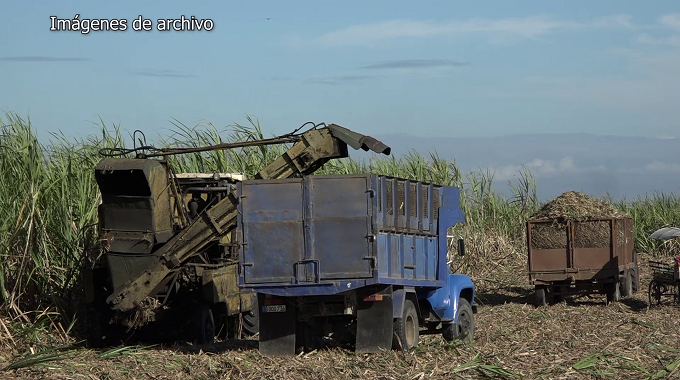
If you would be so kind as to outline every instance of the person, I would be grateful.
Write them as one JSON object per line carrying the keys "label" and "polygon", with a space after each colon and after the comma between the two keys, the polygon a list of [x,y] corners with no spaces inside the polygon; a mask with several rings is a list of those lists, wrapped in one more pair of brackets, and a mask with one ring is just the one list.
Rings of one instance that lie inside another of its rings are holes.
{"label": "person", "polygon": [[192,197],[188,203],[189,214],[192,219],[199,215],[205,208],[207,203],[201,196],[201,194],[197,192],[193,192]]}

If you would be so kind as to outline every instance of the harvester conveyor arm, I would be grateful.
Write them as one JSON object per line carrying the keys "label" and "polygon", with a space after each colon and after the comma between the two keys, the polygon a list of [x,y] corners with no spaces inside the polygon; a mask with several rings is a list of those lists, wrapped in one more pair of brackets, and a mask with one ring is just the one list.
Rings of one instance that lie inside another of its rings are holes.
{"label": "harvester conveyor arm", "polygon": [[[145,269],[140,275],[117,288],[107,299],[107,303],[112,304],[115,311],[126,312],[134,309],[161,284],[170,272],[181,265],[213,240],[230,232],[236,227],[237,207],[237,194],[233,190],[229,197],[225,198],[207,210],[186,228],[171,239],[155,253],[158,260]],[[324,128],[310,130],[301,135],[301,139],[288,150],[256,175],[255,179],[284,179],[309,174],[315,171],[330,159],[347,157],[347,144],[356,149],[371,150],[388,155],[390,154],[390,148],[369,136],[361,135],[336,125],[332,124]]]}

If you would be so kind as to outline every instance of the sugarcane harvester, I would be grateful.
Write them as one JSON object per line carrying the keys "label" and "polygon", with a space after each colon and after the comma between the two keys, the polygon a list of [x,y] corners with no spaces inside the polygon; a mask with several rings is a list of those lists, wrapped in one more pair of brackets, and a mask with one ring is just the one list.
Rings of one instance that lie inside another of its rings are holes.
{"label": "sugarcane harvester", "polygon": [[[209,174],[174,173],[166,156],[242,147],[294,143],[289,149],[255,175],[253,179],[282,179],[299,177],[313,173],[330,160],[348,157],[348,147],[390,155],[390,148],[374,138],[357,133],[335,124],[326,125],[321,123],[302,133],[292,133],[272,138],[189,148],[156,148],[147,146],[127,150],[115,148],[99,151],[104,157],[95,168],[95,175],[102,197],[98,212],[100,252],[94,264],[85,269],[85,300],[88,305],[88,340],[92,346],[119,344],[130,331],[149,329],[167,338],[177,333],[199,343],[210,343],[220,331],[227,338],[235,336],[238,330],[247,334],[257,334],[257,294],[238,288],[238,239],[235,233],[239,196],[235,184],[241,178],[217,173]],[[117,157],[136,152],[135,158]]]}

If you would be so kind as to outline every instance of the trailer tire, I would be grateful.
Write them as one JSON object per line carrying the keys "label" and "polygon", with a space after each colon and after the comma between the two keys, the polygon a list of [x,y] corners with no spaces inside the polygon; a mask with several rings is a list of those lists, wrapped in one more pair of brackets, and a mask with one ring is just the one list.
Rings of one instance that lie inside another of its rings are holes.
{"label": "trailer tire", "polygon": [[192,322],[192,326],[194,341],[198,344],[210,344],[214,343],[215,331],[215,324],[212,311],[209,305],[203,303],[194,313]]}
{"label": "trailer tire", "polygon": [[622,297],[628,297],[632,295],[633,291],[633,268],[630,268],[625,270],[625,274],[621,280],[620,292]]}
{"label": "trailer tire", "polygon": [[556,286],[552,286],[551,291],[552,294],[551,299],[552,303],[555,304],[562,302],[564,299],[563,295],[561,293],[561,286],[557,285]]}
{"label": "trailer tire", "polygon": [[631,283],[632,291],[633,293],[637,293],[639,288],[639,271],[637,262],[636,261],[634,265],[631,269],[632,273],[631,278]]}
{"label": "trailer tire", "polygon": [[405,351],[408,351],[418,346],[419,340],[419,321],[417,312],[413,301],[407,298],[404,303],[404,306],[402,318],[396,318],[393,325],[394,333],[392,345],[393,349],[401,349]]}
{"label": "trailer tire", "polygon": [[472,342],[474,339],[474,318],[472,309],[468,300],[464,298],[459,299],[456,321],[457,322],[446,325],[442,333],[442,337],[447,341],[452,341],[459,338],[467,342]]}
{"label": "trailer tire", "polygon": [[534,302],[535,306],[540,307],[545,306],[547,305],[546,296],[546,287],[544,286],[537,286],[535,287],[534,296]]}
{"label": "trailer tire", "polygon": [[606,284],[605,287],[606,290],[607,304],[620,301],[621,294],[620,290],[619,281],[614,281],[616,282]]}

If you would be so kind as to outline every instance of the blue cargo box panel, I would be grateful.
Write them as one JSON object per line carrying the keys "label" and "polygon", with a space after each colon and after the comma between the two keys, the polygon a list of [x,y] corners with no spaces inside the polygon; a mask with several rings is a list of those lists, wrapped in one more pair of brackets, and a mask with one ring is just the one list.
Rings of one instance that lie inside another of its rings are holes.
{"label": "blue cargo box panel", "polygon": [[240,242],[240,286],[273,293],[295,293],[295,288],[305,288],[304,294],[330,294],[358,286],[379,283],[388,283],[418,286],[442,286],[448,272],[446,266],[446,231],[451,225],[464,220],[460,211],[458,189],[369,174],[359,175],[331,175],[279,180],[247,180],[239,183],[238,225],[237,230]]}

